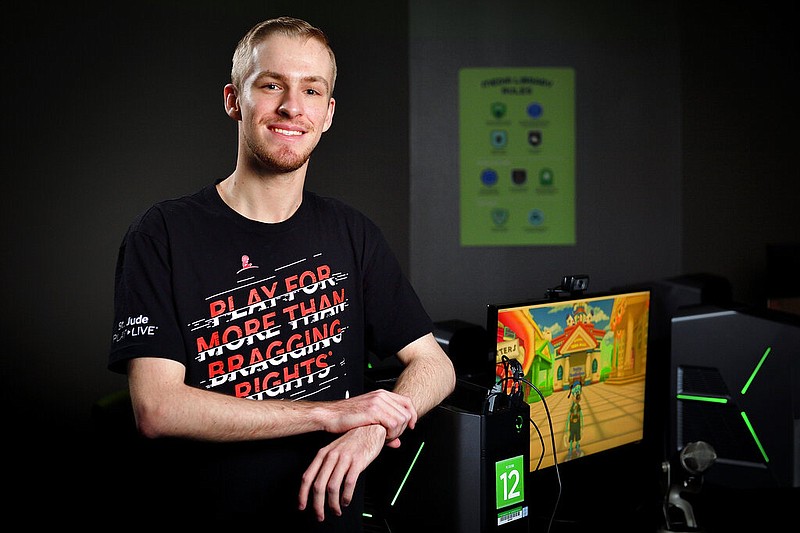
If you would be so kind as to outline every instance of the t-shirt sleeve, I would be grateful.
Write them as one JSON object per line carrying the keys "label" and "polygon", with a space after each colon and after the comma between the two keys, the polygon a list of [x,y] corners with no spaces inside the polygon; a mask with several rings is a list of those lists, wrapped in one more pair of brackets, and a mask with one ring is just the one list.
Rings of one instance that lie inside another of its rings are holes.
{"label": "t-shirt sleeve", "polygon": [[405,346],[424,335],[433,331],[433,324],[411,284],[403,272],[396,257],[378,228],[373,226],[373,244],[368,255],[365,272],[364,289],[367,341],[367,347],[382,358],[394,355]]}
{"label": "t-shirt sleeve", "polygon": [[119,250],[115,274],[114,319],[108,368],[114,372],[125,373],[127,360],[143,356],[163,357],[185,363],[185,351],[177,322],[172,289],[172,272],[166,234],[159,212],[151,209],[132,224],[125,236]]}

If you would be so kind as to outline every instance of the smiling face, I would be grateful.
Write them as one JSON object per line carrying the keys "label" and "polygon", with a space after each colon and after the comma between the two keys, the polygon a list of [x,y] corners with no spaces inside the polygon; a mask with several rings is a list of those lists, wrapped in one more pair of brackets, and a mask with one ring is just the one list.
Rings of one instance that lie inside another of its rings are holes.
{"label": "smiling face", "polygon": [[225,86],[225,108],[231,117],[240,121],[239,136],[239,156],[255,169],[275,173],[286,173],[294,171],[306,165],[321,136],[331,125],[334,112],[335,102],[331,95],[334,72],[329,49],[317,40],[274,34],[267,37],[254,48],[250,64],[241,82],[241,87]]}

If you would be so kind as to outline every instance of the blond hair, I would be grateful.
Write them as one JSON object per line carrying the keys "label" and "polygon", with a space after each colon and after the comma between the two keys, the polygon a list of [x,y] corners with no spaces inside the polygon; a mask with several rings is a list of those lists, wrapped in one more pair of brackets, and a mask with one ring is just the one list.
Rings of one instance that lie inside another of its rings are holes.
{"label": "blond hair", "polygon": [[267,37],[274,34],[281,34],[286,36],[313,39],[324,45],[327,49],[330,56],[332,67],[332,75],[330,91],[332,95],[337,73],[335,56],[325,32],[303,20],[290,17],[279,17],[260,22],[251,28],[240,40],[233,55],[231,73],[231,81],[236,87],[240,87],[252,57],[254,48]]}

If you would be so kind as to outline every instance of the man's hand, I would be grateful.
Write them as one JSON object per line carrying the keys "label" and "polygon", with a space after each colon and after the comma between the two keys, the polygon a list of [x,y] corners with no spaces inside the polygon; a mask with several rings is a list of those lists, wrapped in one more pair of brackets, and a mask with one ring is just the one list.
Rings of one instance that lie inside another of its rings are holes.
{"label": "man's hand", "polygon": [[378,424],[386,430],[385,440],[390,447],[399,447],[398,439],[407,427],[413,429],[418,417],[417,412],[412,402],[408,397],[382,389],[378,389],[349,399],[332,402],[326,405],[329,415],[326,420],[325,430],[332,433],[343,433],[356,427]]}
{"label": "man's hand", "polygon": [[304,510],[310,502],[319,521],[324,521],[326,500],[331,511],[339,517],[342,513],[342,507],[348,506],[352,500],[358,477],[378,455],[385,444],[395,442],[399,445],[397,439],[388,439],[385,428],[378,424],[374,425],[358,427],[347,432],[319,451],[302,477],[299,495],[299,509]]}

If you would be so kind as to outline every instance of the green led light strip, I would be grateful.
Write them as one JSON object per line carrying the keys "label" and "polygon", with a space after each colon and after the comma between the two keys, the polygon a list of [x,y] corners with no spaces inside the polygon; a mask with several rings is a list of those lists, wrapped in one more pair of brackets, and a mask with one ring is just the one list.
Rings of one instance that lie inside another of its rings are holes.
{"label": "green led light strip", "polygon": [[747,391],[750,385],[754,379],[757,373],[760,369],[766,358],[769,354],[771,350],[771,347],[767,347],[759,362],[744,386],[741,391],[741,394],[744,395]]}
{"label": "green led light strip", "polygon": [[[749,431],[763,458],[765,463],[769,463],[769,459],[757,435],[753,426],[750,422],[745,412],[741,410],[740,415]],[[771,351],[771,347],[767,347],[756,366],[743,387],[740,392],[744,396],[747,392]],[[696,395],[678,394],[676,396],[678,400],[696,401],[700,401],[712,403],[720,403],[724,404],[728,402],[727,398],[712,397]]]}
{"label": "green led light strip", "polygon": [[395,495],[390,504],[393,507],[402,489],[422,450],[425,444],[424,440],[420,445],[420,446],[399,487]]}
{"label": "green led light strip", "polygon": [[728,399],[724,398],[703,396],[695,395],[677,394],[677,399],[681,400],[700,401],[708,402],[713,403],[727,403]]}
{"label": "green led light strip", "polygon": [[763,457],[765,462],[768,463],[769,459],[755,432],[755,431],[748,418],[745,412],[741,411],[741,416],[749,430],[753,439],[758,447]]}

